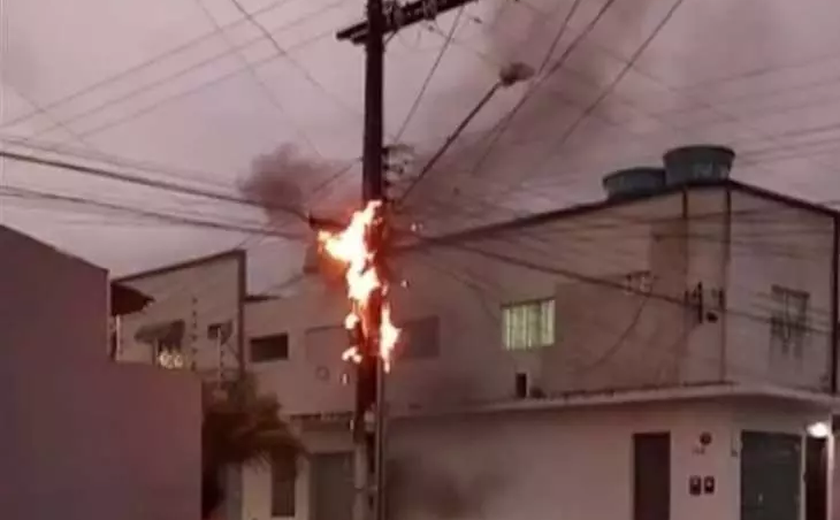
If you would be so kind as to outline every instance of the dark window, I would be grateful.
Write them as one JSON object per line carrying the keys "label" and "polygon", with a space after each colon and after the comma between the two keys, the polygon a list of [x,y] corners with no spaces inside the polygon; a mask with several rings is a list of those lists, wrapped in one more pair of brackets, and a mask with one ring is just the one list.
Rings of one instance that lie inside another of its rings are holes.
{"label": "dark window", "polygon": [[296,507],[295,478],[296,474],[295,467],[296,460],[293,454],[282,450],[272,455],[271,474],[271,513],[272,517],[294,517]]}
{"label": "dark window", "polygon": [[773,308],[770,321],[771,331],[771,354],[802,359],[804,346],[807,337],[808,323],[809,293],[777,286],[772,286],[771,295],[773,302]]}
{"label": "dark window", "polygon": [[289,356],[289,343],[288,334],[284,333],[260,337],[251,339],[250,343],[251,351],[251,361],[255,363],[279,360],[286,360]]}
{"label": "dark window", "polygon": [[432,358],[438,356],[439,352],[439,321],[437,317],[430,317],[411,321],[405,324],[401,333],[401,340],[400,351],[401,357],[412,359]]}
{"label": "dark window", "polygon": [[670,520],[670,484],[671,480],[670,467],[670,433],[640,433],[633,436],[633,494],[634,520]]}

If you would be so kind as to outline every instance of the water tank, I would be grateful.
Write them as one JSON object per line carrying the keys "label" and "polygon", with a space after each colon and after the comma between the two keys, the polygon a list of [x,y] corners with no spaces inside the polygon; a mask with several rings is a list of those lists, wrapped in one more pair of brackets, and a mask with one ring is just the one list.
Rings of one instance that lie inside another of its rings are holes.
{"label": "water tank", "polygon": [[702,182],[716,181],[728,178],[735,156],[734,150],[726,147],[711,145],[692,145],[673,149],[664,154],[664,160],[666,175],[666,184],[670,186]]}
{"label": "water tank", "polygon": [[653,193],[662,189],[665,185],[665,170],[659,167],[636,167],[617,171],[604,177],[602,183],[609,199],[634,197]]}

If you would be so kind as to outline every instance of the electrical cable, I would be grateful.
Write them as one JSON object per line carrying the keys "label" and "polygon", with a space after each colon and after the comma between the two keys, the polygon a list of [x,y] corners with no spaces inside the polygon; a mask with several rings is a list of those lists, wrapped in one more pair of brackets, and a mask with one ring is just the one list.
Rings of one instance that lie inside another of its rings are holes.
{"label": "electrical cable", "polygon": [[340,98],[326,88],[321,82],[314,78],[308,70],[285,49],[281,46],[272,33],[247,10],[244,8],[239,0],[230,0],[231,4],[255,27],[259,30],[275,49],[279,55],[294,66],[305,78],[310,84],[320,90],[331,99],[335,101],[340,106],[357,115],[361,118],[363,116],[355,109],[350,107]]}
{"label": "electrical cable", "polygon": [[[483,153],[469,170],[468,177],[473,177],[485,163],[494,148],[516,115],[544,81],[560,70],[571,55],[595,27],[612,6],[616,0],[606,0],[595,16],[569,45],[558,59],[550,68],[547,73],[537,77],[513,108],[507,112],[500,121],[495,132],[491,135]],[[565,18],[557,36],[550,47],[548,57],[552,55],[557,44],[567,28],[569,22],[579,6],[577,0]],[[544,59],[541,69],[545,68],[546,64]]]}
{"label": "electrical cable", "polygon": [[[686,302],[679,298],[668,295],[655,293],[651,291],[647,293],[636,289],[629,289],[622,284],[560,267],[542,265],[525,259],[517,258],[513,256],[462,244],[457,244],[450,241],[434,240],[428,240],[422,245],[427,247],[433,243],[435,245],[471,253],[484,258],[534,271],[557,275],[583,283],[623,291],[627,291],[642,295],[649,294],[651,298],[681,306],[685,306]],[[769,324],[769,320],[765,317],[755,315],[748,312],[731,309],[726,309],[727,314]],[[826,335],[828,331],[809,328],[810,332]]]}
{"label": "electrical cable", "polygon": [[[160,62],[166,58],[177,55],[183,51],[193,48],[202,43],[210,40],[216,36],[215,31],[210,31],[157,55],[129,68],[73,92],[60,98],[44,104],[42,108],[49,112],[100,88],[119,81]],[[14,118],[0,125],[1,130],[29,120],[38,115],[38,110]],[[260,8],[255,12],[254,16],[268,13],[290,2],[292,0],[278,0],[270,3]],[[241,18],[222,26],[226,30],[246,22],[246,18]],[[253,40],[248,43],[253,43]]]}
{"label": "electrical cable", "polygon": [[259,227],[240,226],[217,221],[204,220],[123,205],[100,201],[87,198],[68,195],[63,195],[24,188],[7,186],[0,188],[0,194],[5,197],[32,198],[90,206],[149,218],[177,224],[182,224],[213,229],[243,233],[261,236],[273,236],[293,241],[301,241],[301,236],[286,234],[270,229]]}
{"label": "electrical cable", "polygon": [[[107,108],[132,99],[151,90],[165,85],[176,79],[230,55],[238,49],[245,49],[262,40],[261,36],[250,40],[234,49],[227,48],[223,51],[164,77],[160,78],[76,113],[63,120],[64,125],[68,125],[89,116],[100,113]],[[147,106],[115,119],[77,133],[84,137],[95,134],[131,120],[150,112],[167,102],[186,96],[210,87],[246,71],[250,70],[274,61],[282,56],[273,53],[267,57],[262,58],[246,66],[240,66],[222,75],[190,87],[184,91],[177,92],[164,97]],[[310,13],[281,26],[281,30],[292,28],[344,3],[346,0],[336,0],[320,11]],[[327,30],[289,45],[288,51],[301,48],[314,42],[332,35],[332,30]],[[35,133],[33,137],[37,137],[57,127],[53,126]],[[48,105],[44,107],[48,111]]]}
{"label": "electrical cable", "polygon": [[[22,154],[0,150],[0,158],[8,159],[43,166],[68,170],[78,173],[159,189],[175,193],[207,198],[220,201],[253,207],[263,208],[252,201],[242,197],[215,192],[162,180],[136,176],[131,174],[102,169],[64,161],[40,157],[30,154]],[[307,216],[300,209],[272,204],[268,209],[286,213],[303,221],[308,221]]]}
{"label": "electrical cable", "polygon": [[403,135],[415,114],[444,56],[452,43],[452,39],[459,25],[460,21],[466,6],[461,6],[457,12],[451,26],[447,37],[444,41],[439,51],[416,96],[394,138],[393,142],[398,143]]}
{"label": "electrical cable", "polygon": [[[265,98],[272,104],[283,118],[289,121],[295,128],[296,133],[301,137],[318,156],[323,159],[323,156],[314,142],[301,125],[297,124],[288,112],[276,94],[251,65],[244,53],[237,49],[234,42],[230,39],[220,23],[216,19],[208,7],[204,4],[204,0],[194,0],[210,23],[214,26],[216,34],[220,36],[241,62],[248,68],[249,74],[260,89],[265,94]],[[245,15],[245,19],[252,23],[257,24],[249,15]],[[260,25],[261,30],[265,33],[265,29]],[[236,0],[231,0],[238,6]]]}
{"label": "electrical cable", "polygon": [[[627,62],[625,62],[618,74],[612,80],[600,93],[566,129],[552,147],[553,152],[548,158],[554,157],[563,147],[580,126],[613,92],[638,60],[673,17],[677,11],[683,4],[685,0],[676,0],[648,36],[636,49]],[[520,182],[524,182],[534,174],[545,163],[541,161],[534,170],[525,169],[526,173]],[[556,63],[552,70],[560,70]],[[502,192],[503,196],[510,192]]]}

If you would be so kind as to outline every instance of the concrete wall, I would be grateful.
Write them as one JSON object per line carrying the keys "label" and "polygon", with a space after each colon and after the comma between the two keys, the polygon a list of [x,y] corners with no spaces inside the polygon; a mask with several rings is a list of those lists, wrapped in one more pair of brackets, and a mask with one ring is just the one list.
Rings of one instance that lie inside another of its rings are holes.
{"label": "concrete wall", "polygon": [[[790,410],[756,402],[686,401],[669,404],[644,404],[488,414],[406,419],[392,423],[389,429],[389,458],[398,462],[392,468],[390,498],[396,518],[416,520],[450,517],[491,520],[510,518],[584,520],[595,518],[632,519],[632,437],[634,433],[671,432],[671,517],[682,520],[739,519],[740,497],[739,451],[741,429],[802,434],[804,425],[817,416],[794,409]],[[246,473],[246,498],[248,519],[269,519],[270,490],[269,471],[253,470]],[[349,451],[350,443],[346,430],[311,431],[303,437],[314,453]],[[311,520],[309,485],[311,476],[309,464],[302,464],[298,478],[296,520]],[[691,496],[687,484],[692,475],[716,477],[716,492],[711,495]],[[702,450],[699,439],[703,432],[711,433],[712,443]],[[396,480],[394,468],[408,468],[403,478]]]}
{"label": "concrete wall", "polygon": [[116,366],[107,359],[108,272],[66,255],[6,228],[0,228],[0,383],[0,466],[3,470],[3,484],[0,488],[0,516],[5,520],[83,520],[117,518],[124,520],[182,520],[199,518],[200,432],[200,389],[196,379],[145,367]]}
{"label": "concrete wall", "polygon": [[[830,296],[830,220],[816,213],[782,206],[778,202],[732,190],[732,221],[727,220],[727,190],[721,187],[705,187],[589,212],[585,211],[527,226],[505,228],[479,238],[468,238],[407,253],[394,263],[399,277],[408,281],[408,288],[392,288],[394,314],[398,324],[433,315],[439,318],[440,354],[432,359],[397,359],[392,373],[388,396],[399,406],[441,406],[512,399],[516,372],[527,372],[532,385],[549,394],[658,386],[692,385],[731,381],[761,381],[814,389],[826,389]],[[290,413],[327,412],[347,410],[352,400],[346,384],[353,378],[339,356],[348,343],[340,327],[346,305],[341,284],[252,305],[247,308],[249,335],[285,332],[290,334],[290,359],[254,366],[265,388],[276,391]],[[773,283],[811,293],[811,330],[801,364],[771,363],[768,351],[772,304],[768,294]],[[501,347],[500,308],[506,303],[548,297],[556,298],[556,345],[530,351],[508,352]],[[624,292],[619,287],[623,274],[649,269],[654,275],[650,295]],[[685,296],[702,289],[703,310]],[[748,209],[760,203],[764,217],[750,219]],[[333,327],[313,335],[312,329]]]}
{"label": "concrete wall", "polygon": [[[739,192],[732,192],[732,241],[729,271],[728,303],[730,312],[727,341],[727,378],[767,381],[816,390],[827,390],[829,384],[831,309],[832,217]],[[770,293],[774,284],[790,289],[804,291],[810,295],[808,326],[802,357],[780,355],[771,351],[771,329],[769,321],[775,306]]]}
{"label": "concrete wall", "polygon": [[151,324],[183,319],[185,323],[184,353],[188,368],[194,363],[197,370],[211,374],[219,370],[219,350],[218,342],[208,336],[208,326],[230,320],[233,325],[233,335],[221,350],[223,367],[234,370],[237,366],[241,331],[239,314],[245,293],[244,263],[245,259],[243,252],[233,252],[197,260],[145,274],[136,275],[121,279],[120,282],[135,288],[154,298],[154,302],[141,312],[123,317],[121,325],[121,340],[119,360],[129,362],[150,363],[153,357],[152,347],[135,339],[135,335],[139,328]]}
{"label": "concrete wall", "polygon": [[[685,201],[680,193],[628,203],[593,212],[585,212],[520,228],[509,228],[481,238],[458,240],[455,247],[439,246],[409,252],[395,262],[398,276],[408,281],[408,288],[392,287],[394,316],[398,324],[433,315],[439,318],[440,354],[430,359],[397,359],[390,378],[389,397],[396,405],[437,407],[511,399],[516,372],[528,372],[532,385],[550,395],[571,392],[715,382],[721,379],[721,325],[696,323],[695,312],[683,305],[685,289],[702,280],[707,288],[720,286],[722,262],[720,241],[688,241],[690,233],[720,233],[722,218],[710,224],[683,218],[684,212],[708,213],[721,210],[724,199],[722,190],[710,189],[690,193]],[[290,359],[253,366],[265,389],[276,392],[289,413],[331,412],[349,409],[352,397],[346,384],[352,381],[352,372],[339,358],[348,341],[339,328],[347,305],[340,284],[307,291],[289,298],[249,304],[246,311],[249,336],[286,331],[290,336]],[[507,352],[501,346],[500,308],[503,304],[546,297],[556,298],[556,345],[525,352]],[[621,284],[625,274],[645,270],[654,273],[650,296],[622,291]],[[512,265],[506,258],[514,258],[521,265]]]}

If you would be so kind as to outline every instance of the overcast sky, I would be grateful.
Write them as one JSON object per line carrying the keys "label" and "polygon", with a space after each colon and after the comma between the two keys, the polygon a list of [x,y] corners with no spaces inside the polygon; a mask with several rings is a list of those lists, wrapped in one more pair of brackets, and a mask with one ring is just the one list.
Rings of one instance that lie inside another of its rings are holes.
{"label": "overcast sky", "polygon": [[[362,0],[240,0],[241,5],[272,33],[282,53],[228,0],[0,0],[2,79],[0,133],[5,149],[38,153],[233,194],[254,158],[286,144],[296,145],[301,156],[329,166],[323,175],[361,155],[362,50],[333,39],[334,30],[362,16]],[[625,75],[622,71],[675,4],[675,0],[618,0],[564,63],[533,95],[478,172],[469,168],[475,153],[460,146],[449,164],[422,184],[428,199],[458,212],[478,203],[534,211],[600,197],[600,177],[614,168],[654,163],[669,146],[703,141],[731,145],[739,154],[734,175],[742,180],[826,203],[840,202],[840,184],[832,171],[840,153],[840,4],[835,0],[684,0]],[[540,66],[574,0],[485,0],[404,31],[388,43],[386,113],[388,136],[397,133],[444,44],[445,52],[401,140],[424,154],[437,147],[495,80],[499,67],[514,60]],[[82,206],[0,196],[0,221],[111,269],[120,274],[243,244],[252,249],[261,280],[277,278],[300,264],[300,248],[280,241],[169,223]],[[3,187],[23,187],[167,213],[259,226],[264,218],[259,211],[54,169],[2,162]],[[470,126],[465,145],[492,125],[532,86],[528,82],[499,93]],[[553,53],[556,60],[595,16],[605,0],[583,0]],[[358,168],[352,168],[323,192],[322,206],[358,193]],[[604,98],[568,136],[566,130],[598,98]],[[107,162],[91,160],[95,154],[108,154]],[[452,40],[445,44],[453,22],[457,23]]]}

